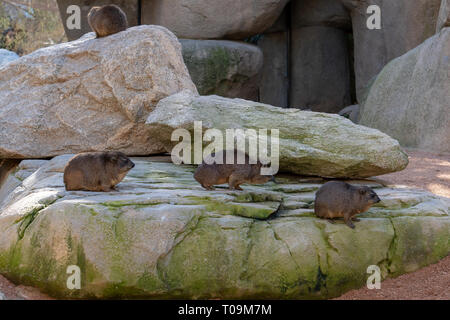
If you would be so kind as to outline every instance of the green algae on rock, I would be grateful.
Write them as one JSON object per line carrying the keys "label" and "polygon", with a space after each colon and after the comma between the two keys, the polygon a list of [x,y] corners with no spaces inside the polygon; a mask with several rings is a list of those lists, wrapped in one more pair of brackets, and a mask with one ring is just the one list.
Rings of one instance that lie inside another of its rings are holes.
{"label": "green algae on rock", "polygon": [[[206,298],[232,299],[249,298],[295,299],[336,297],[349,290],[363,286],[366,282],[368,265],[379,265],[383,278],[409,272],[439,260],[450,253],[450,200],[420,190],[387,188],[373,182],[366,182],[376,189],[383,201],[362,215],[354,231],[340,223],[331,224],[314,216],[312,207],[315,193],[321,182],[299,183],[299,177],[285,175],[276,186],[273,182],[258,186],[243,185],[244,191],[234,191],[219,187],[214,191],[205,191],[192,177],[193,167],[154,161],[150,158],[132,158],[136,166],[118,187],[118,191],[106,193],[74,191],[65,192],[62,178],[62,169],[71,156],[62,156],[43,162],[29,161],[20,165],[18,171],[12,173],[3,187],[11,191],[7,193],[0,191],[0,273],[20,284],[35,286],[56,297],[69,298]],[[66,285],[69,265],[78,265],[81,270],[81,290],[69,290]],[[22,182],[16,177],[26,177]]]}

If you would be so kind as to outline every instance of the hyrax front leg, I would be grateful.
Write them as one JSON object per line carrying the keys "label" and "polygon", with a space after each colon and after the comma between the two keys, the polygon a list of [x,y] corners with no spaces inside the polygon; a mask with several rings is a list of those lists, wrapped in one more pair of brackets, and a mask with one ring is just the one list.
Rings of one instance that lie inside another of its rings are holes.
{"label": "hyrax front leg", "polygon": [[216,189],[211,185],[209,185],[201,184],[203,188],[205,188],[207,190],[212,191]]}
{"label": "hyrax front leg", "polygon": [[347,226],[348,226],[353,229],[355,228],[355,226],[352,222],[352,218],[350,214],[349,213],[345,213],[347,214],[344,214],[344,220]]}
{"label": "hyrax front leg", "polygon": [[228,182],[230,191],[231,190],[244,190],[239,186],[242,182],[243,181],[239,181],[241,180],[233,174],[231,174]]}

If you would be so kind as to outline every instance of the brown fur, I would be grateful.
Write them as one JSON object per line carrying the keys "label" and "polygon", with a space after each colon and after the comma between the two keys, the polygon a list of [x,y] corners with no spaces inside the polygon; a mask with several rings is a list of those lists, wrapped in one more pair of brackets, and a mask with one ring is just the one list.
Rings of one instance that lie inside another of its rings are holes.
{"label": "brown fur", "polygon": [[370,188],[366,186],[359,187],[357,186],[353,186],[347,183],[339,181],[331,181],[326,183],[317,191],[314,206],[316,216],[322,218],[327,219],[334,224],[333,218],[344,218],[345,223],[351,228],[355,228],[352,219],[355,221],[360,221],[352,216],[367,211],[373,204],[380,202],[380,200],[376,193]]}
{"label": "brown fur", "polygon": [[88,152],[78,154],[69,161],[64,170],[64,182],[67,191],[81,190],[90,191],[98,191],[107,192],[113,190],[117,184],[121,182],[128,172],[134,167],[134,163],[124,154],[120,152]]}
{"label": "brown fur", "polygon": [[105,37],[119,32],[124,31],[128,28],[128,24],[126,15],[121,8],[115,5],[106,5],[101,7],[93,7],[88,14],[88,22],[91,28],[97,35],[97,37]]}
{"label": "brown fur", "polygon": [[[244,183],[257,184],[261,184],[273,179],[273,176],[264,176],[260,174],[262,163],[258,161],[256,164],[250,164],[250,159],[248,155],[244,153],[243,155],[245,160],[245,164],[237,164],[237,157],[240,152],[235,150],[234,153],[234,164],[226,164],[226,151],[221,151],[217,153],[217,158],[223,160],[223,164],[212,163],[214,164],[207,164],[204,160],[201,165],[199,165],[194,174],[194,178],[207,190],[214,190],[213,185],[228,183],[230,190],[242,190],[239,185]],[[214,152],[211,156],[215,156]]]}

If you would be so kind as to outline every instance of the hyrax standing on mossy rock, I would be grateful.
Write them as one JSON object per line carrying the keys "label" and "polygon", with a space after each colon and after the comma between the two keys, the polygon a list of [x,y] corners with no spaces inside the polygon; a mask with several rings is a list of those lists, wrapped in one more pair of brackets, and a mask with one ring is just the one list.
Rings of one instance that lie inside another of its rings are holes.
{"label": "hyrax standing on mossy rock", "polygon": [[360,221],[352,216],[366,211],[373,205],[381,201],[375,192],[370,188],[366,186],[354,186],[344,182],[338,181],[331,181],[326,183],[318,190],[316,194],[314,207],[316,216],[320,218],[328,219],[329,222],[333,223],[335,221],[331,219],[343,217],[346,224],[351,228],[356,228],[352,222],[353,221]]}
{"label": "hyrax standing on mossy rock", "polygon": [[[230,190],[242,190],[240,184],[248,183],[251,184],[262,184],[274,179],[273,175],[261,175],[261,169],[264,165],[259,161],[255,164],[250,164],[250,157],[245,153],[234,150],[234,164],[226,164],[226,151],[221,151],[210,155],[209,158],[213,157],[217,159],[222,159],[222,164],[217,163],[207,164],[210,162],[206,159],[199,165],[194,174],[194,178],[207,190],[214,190],[213,186],[221,184],[228,183]],[[238,164],[238,157],[239,153],[245,160],[243,164]]]}
{"label": "hyrax standing on mossy rock", "polygon": [[119,7],[115,5],[106,5],[101,7],[94,7],[89,11],[88,16],[88,22],[91,28],[97,35],[97,37],[105,37],[119,32],[124,31],[128,28],[128,24],[126,15],[123,10]]}
{"label": "hyrax standing on mossy rock", "polygon": [[120,152],[88,152],[78,154],[69,161],[64,170],[64,183],[67,191],[83,190],[86,191],[98,191],[107,192],[113,190],[117,184],[121,182],[126,175],[135,165],[126,155]]}

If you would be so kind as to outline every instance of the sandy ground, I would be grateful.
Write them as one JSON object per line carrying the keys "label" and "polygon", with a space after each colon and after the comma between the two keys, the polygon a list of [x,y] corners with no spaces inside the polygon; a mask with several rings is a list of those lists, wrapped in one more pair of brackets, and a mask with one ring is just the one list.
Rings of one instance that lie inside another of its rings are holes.
{"label": "sandy ground", "polygon": [[[413,273],[403,275],[393,279],[388,279],[381,283],[381,290],[369,290],[366,288],[351,291],[338,298],[344,300],[373,299],[433,299],[450,300],[450,255],[436,264],[429,266]],[[378,178],[390,183],[409,186],[428,190],[440,196],[450,197],[450,154],[435,154],[427,152],[415,150],[407,150],[410,162],[408,166],[404,171],[380,176]],[[0,299],[2,299],[2,292],[6,299],[24,299],[28,300],[41,299],[49,299],[49,297],[41,293],[36,289],[23,286],[15,286],[0,275]]]}
{"label": "sandy ground", "polygon": [[402,275],[396,278],[384,280],[381,284],[381,288],[370,290],[366,288],[350,291],[335,300],[450,300],[450,255],[436,264],[431,265],[415,272]]}
{"label": "sandy ground", "polygon": [[407,152],[409,156],[409,164],[407,168],[400,172],[380,176],[376,177],[395,184],[410,186],[428,190],[438,195],[450,198],[450,154],[437,154],[421,151],[408,149]]}

